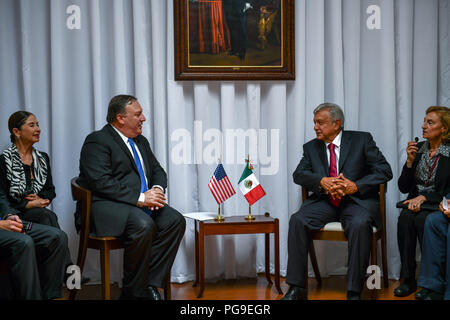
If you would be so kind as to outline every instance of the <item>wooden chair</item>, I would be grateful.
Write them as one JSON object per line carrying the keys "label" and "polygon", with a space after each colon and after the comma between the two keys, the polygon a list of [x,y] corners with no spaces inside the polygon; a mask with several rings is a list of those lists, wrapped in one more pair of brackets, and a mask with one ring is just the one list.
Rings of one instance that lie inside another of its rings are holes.
{"label": "wooden chair", "polygon": [[[113,237],[97,237],[90,234],[90,226],[91,204],[92,198],[91,191],[80,186],[77,182],[78,177],[76,177],[71,180],[71,188],[73,200],[77,201],[81,201],[81,223],[80,238],[78,252],[77,264],[80,268],[82,274],[86,256],[87,248],[90,248],[100,250],[101,273],[102,283],[102,295],[104,300],[110,300],[110,250],[125,248],[122,242],[119,238]],[[164,289],[164,299],[169,300],[171,295],[170,278],[170,273],[167,278],[166,286]],[[74,300],[78,290],[74,289],[70,291],[69,299]]]}
{"label": "wooden chair", "polygon": [[[385,288],[388,288],[389,284],[388,277],[387,256],[386,247],[386,207],[385,196],[387,187],[386,184],[380,184],[379,189],[379,201],[382,229],[378,230],[375,226],[373,229],[371,251],[371,265],[377,265],[377,241],[381,239],[381,252],[383,276],[383,283]],[[316,240],[343,241],[347,241],[344,231],[340,222],[332,222],[327,224],[321,229],[312,233],[312,239]],[[317,262],[313,241],[311,241],[309,252],[311,262],[316,279],[319,285],[321,284],[321,278]],[[307,197],[307,190],[302,187],[302,199],[303,203]]]}

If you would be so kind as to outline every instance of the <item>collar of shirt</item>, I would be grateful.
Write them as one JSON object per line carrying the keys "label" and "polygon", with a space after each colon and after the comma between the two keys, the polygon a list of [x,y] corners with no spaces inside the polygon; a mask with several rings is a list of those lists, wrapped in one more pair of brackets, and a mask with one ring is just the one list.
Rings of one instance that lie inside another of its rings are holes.
{"label": "collar of shirt", "polygon": [[[336,148],[337,146],[337,150],[336,151],[340,149],[341,142],[342,136],[342,129],[339,134],[336,136],[332,142],[335,146]],[[326,143],[327,151],[328,149],[328,147],[330,143]]]}
{"label": "collar of shirt", "polygon": [[117,132],[127,146],[129,145],[128,142],[128,140],[129,138],[125,136],[122,132],[119,132],[121,131],[117,129],[114,125],[110,124],[113,129]]}

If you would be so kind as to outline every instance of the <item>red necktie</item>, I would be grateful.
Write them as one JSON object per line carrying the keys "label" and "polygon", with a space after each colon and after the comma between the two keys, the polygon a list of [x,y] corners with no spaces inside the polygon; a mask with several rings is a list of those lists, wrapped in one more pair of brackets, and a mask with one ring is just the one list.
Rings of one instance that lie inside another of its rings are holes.
{"label": "red necktie", "polygon": [[[331,142],[328,146],[330,153],[329,177],[337,177],[337,167],[335,149],[335,145],[332,143]],[[341,200],[339,199],[333,199],[330,194],[329,197],[329,199],[331,204],[337,207],[340,205]]]}

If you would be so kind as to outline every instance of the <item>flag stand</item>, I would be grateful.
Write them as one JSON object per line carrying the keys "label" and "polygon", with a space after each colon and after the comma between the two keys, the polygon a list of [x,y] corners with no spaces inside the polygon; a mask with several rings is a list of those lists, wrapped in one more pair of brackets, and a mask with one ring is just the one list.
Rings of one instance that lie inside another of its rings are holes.
{"label": "flag stand", "polygon": [[214,219],[214,220],[219,222],[223,222],[225,219],[220,213],[220,205],[219,203],[218,210],[218,214]]}
{"label": "flag stand", "polygon": [[251,207],[249,204],[249,214],[244,218],[249,221],[255,220],[255,218],[251,213]]}

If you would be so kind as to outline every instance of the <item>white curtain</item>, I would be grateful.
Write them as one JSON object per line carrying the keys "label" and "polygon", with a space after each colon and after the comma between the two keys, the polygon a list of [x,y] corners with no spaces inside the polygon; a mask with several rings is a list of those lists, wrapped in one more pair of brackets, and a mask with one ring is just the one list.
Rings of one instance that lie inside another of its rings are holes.
{"label": "white curtain", "polygon": [[[302,155],[302,145],[314,137],[312,109],[326,100],[341,105],[346,113],[346,129],[370,131],[392,167],[394,178],[388,185],[387,206],[387,231],[389,278],[398,279],[400,266],[396,235],[398,211],[394,204],[403,197],[395,185],[404,161],[407,141],[422,134],[420,128],[425,109],[431,105],[450,105],[450,0],[295,0],[295,49],[296,81],[200,82],[174,82],[173,1],[162,0],[0,0],[0,148],[9,146],[8,116],[19,108],[35,113],[43,130],[37,148],[50,154],[57,195],[51,206],[58,215],[61,227],[67,233],[74,263],[77,255],[78,237],[74,228],[74,203],[71,198],[69,180],[78,174],[79,152],[86,135],[104,126],[108,102],[115,94],[126,93],[138,96],[147,118],[144,132],[169,177],[168,195],[170,204],[181,212],[216,211],[217,206],[207,186],[217,163],[210,160],[223,155],[225,168],[236,189],[247,152],[255,162],[255,171],[267,195],[251,208],[254,214],[268,213],[280,219],[280,258],[282,276],[286,274],[288,221],[300,205],[300,188],[292,182],[292,174]],[[206,245],[206,279],[252,277],[264,270],[264,237],[260,235],[208,237]],[[172,281],[184,282],[195,278],[193,221],[188,220],[186,233],[172,270]],[[319,265],[324,276],[346,273],[346,243],[316,243]],[[246,214],[248,206],[240,191],[224,205],[224,216]],[[84,273],[93,280],[100,280],[98,252],[89,250]],[[247,142],[243,151],[232,145],[232,135],[238,128],[256,138],[256,143]],[[111,280],[120,282],[122,271],[122,251],[111,255]],[[73,4],[80,9],[80,28],[70,29],[74,12]],[[377,11],[366,10],[373,4],[379,7],[380,28],[371,29]],[[214,149],[214,142],[223,137],[222,149]],[[270,268],[273,272],[273,248]]]}

